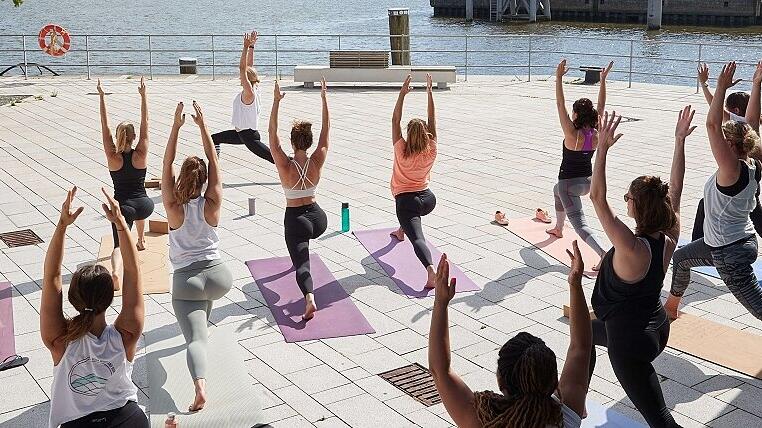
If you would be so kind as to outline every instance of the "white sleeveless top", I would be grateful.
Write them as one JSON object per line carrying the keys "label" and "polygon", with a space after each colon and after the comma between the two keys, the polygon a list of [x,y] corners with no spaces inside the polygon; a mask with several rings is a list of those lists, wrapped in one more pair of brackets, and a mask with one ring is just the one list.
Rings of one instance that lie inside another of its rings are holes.
{"label": "white sleeveless top", "polygon": [[704,189],[704,199],[705,217],[703,225],[706,244],[712,247],[721,247],[741,240],[755,234],[755,230],[749,216],[757,204],[756,197],[759,185],[756,179],[757,162],[748,167],[749,181],[745,188],[733,197],[719,191],[716,179],[717,173],[713,174],[706,183]]}
{"label": "white sleeveless top", "polygon": [[316,186],[307,176],[310,160],[308,157],[304,167],[302,167],[292,158],[292,162],[295,166],[299,174],[299,178],[295,184],[290,189],[282,185],[286,199],[295,199],[311,197],[315,197]]}
{"label": "white sleeveless top", "polygon": [[254,101],[248,105],[243,103],[242,96],[242,92],[236,95],[233,102],[232,125],[238,130],[249,129],[258,130],[258,124],[259,114],[261,110],[261,104],[259,90],[257,86],[253,86],[254,96]]}
{"label": "white sleeveless top", "polygon": [[184,220],[182,225],[179,229],[169,231],[169,257],[174,269],[176,270],[202,260],[216,260],[221,258],[219,250],[219,238],[215,227],[210,226],[206,221],[204,214],[205,199],[202,195],[197,198],[191,200],[184,207]]}
{"label": "white sleeveless top", "polygon": [[111,410],[122,407],[129,401],[137,401],[137,388],[131,379],[133,364],[127,360],[121,334],[113,325],[107,325],[99,338],[88,332],[85,336],[69,343],[60,362],[53,369],[53,378],[49,425],[52,428],[95,412]]}

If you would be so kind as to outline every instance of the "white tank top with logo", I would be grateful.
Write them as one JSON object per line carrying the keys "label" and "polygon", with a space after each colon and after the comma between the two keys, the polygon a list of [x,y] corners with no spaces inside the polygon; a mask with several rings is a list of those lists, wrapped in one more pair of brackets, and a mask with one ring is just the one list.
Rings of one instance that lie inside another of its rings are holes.
{"label": "white tank top with logo", "polygon": [[260,94],[257,86],[253,86],[254,100],[251,104],[244,104],[242,98],[243,92],[237,94],[233,101],[232,125],[238,130],[250,129],[254,130],[258,130],[258,120],[261,109]]}
{"label": "white tank top with logo", "polygon": [[129,401],[137,401],[137,388],[131,379],[133,363],[127,360],[121,335],[113,325],[107,325],[99,338],[89,332],[84,336],[69,343],[60,362],[53,369],[53,380],[51,390],[51,399],[49,425],[52,428],[95,412],[111,410],[122,407]]}

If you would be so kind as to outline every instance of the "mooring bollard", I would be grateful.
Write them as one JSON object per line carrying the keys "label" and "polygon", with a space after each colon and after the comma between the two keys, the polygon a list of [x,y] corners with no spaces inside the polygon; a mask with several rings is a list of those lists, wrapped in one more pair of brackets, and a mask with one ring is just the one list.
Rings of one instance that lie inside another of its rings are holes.
{"label": "mooring bollard", "polygon": [[186,74],[197,74],[197,59],[189,57],[183,57],[179,59],[179,67],[181,75]]}
{"label": "mooring bollard", "polygon": [[255,215],[255,206],[256,198],[249,198],[248,201],[249,215]]}
{"label": "mooring bollard", "polygon": [[388,13],[389,21],[390,41],[392,53],[392,65],[410,65],[410,45],[409,12],[409,8],[389,8]]}

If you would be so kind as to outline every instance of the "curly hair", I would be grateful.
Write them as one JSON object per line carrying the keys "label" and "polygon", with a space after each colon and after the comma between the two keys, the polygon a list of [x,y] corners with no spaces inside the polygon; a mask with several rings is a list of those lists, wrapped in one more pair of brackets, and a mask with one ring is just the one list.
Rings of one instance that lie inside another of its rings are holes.
{"label": "curly hair", "polygon": [[669,184],[662,181],[660,177],[656,176],[640,176],[632,181],[629,190],[632,197],[635,208],[636,233],[643,235],[666,231],[674,227],[678,220],[671,203],[671,198],[669,194]]}
{"label": "curly hair", "polygon": [[598,128],[599,115],[591,100],[587,98],[581,98],[573,103],[573,112],[576,113],[576,117],[573,122],[575,129],[579,130],[586,127],[589,128]]}
{"label": "curly hair", "polygon": [[295,121],[292,126],[291,133],[291,142],[295,150],[300,150],[305,151],[310,148],[313,142],[312,123],[307,121]]}

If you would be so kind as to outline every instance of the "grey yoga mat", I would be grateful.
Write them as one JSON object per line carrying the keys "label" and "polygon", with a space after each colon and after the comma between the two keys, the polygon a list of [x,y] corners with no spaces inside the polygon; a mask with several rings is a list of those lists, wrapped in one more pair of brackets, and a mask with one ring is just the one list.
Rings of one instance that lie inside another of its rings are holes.
{"label": "grey yoga mat", "polygon": [[235,340],[230,326],[222,326],[209,328],[207,380],[207,401],[203,410],[193,413],[188,412],[188,407],[193,401],[195,395],[192,381],[186,363],[186,349],[184,337],[180,334],[169,338],[160,334],[146,334],[147,367],[149,380],[150,422],[152,428],[163,428],[167,413],[175,412],[181,428],[200,427],[217,428],[215,427],[248,428],[264,423],[259,397],[253,385],[254,379],[250,376],[244,364],[242,351]]}

